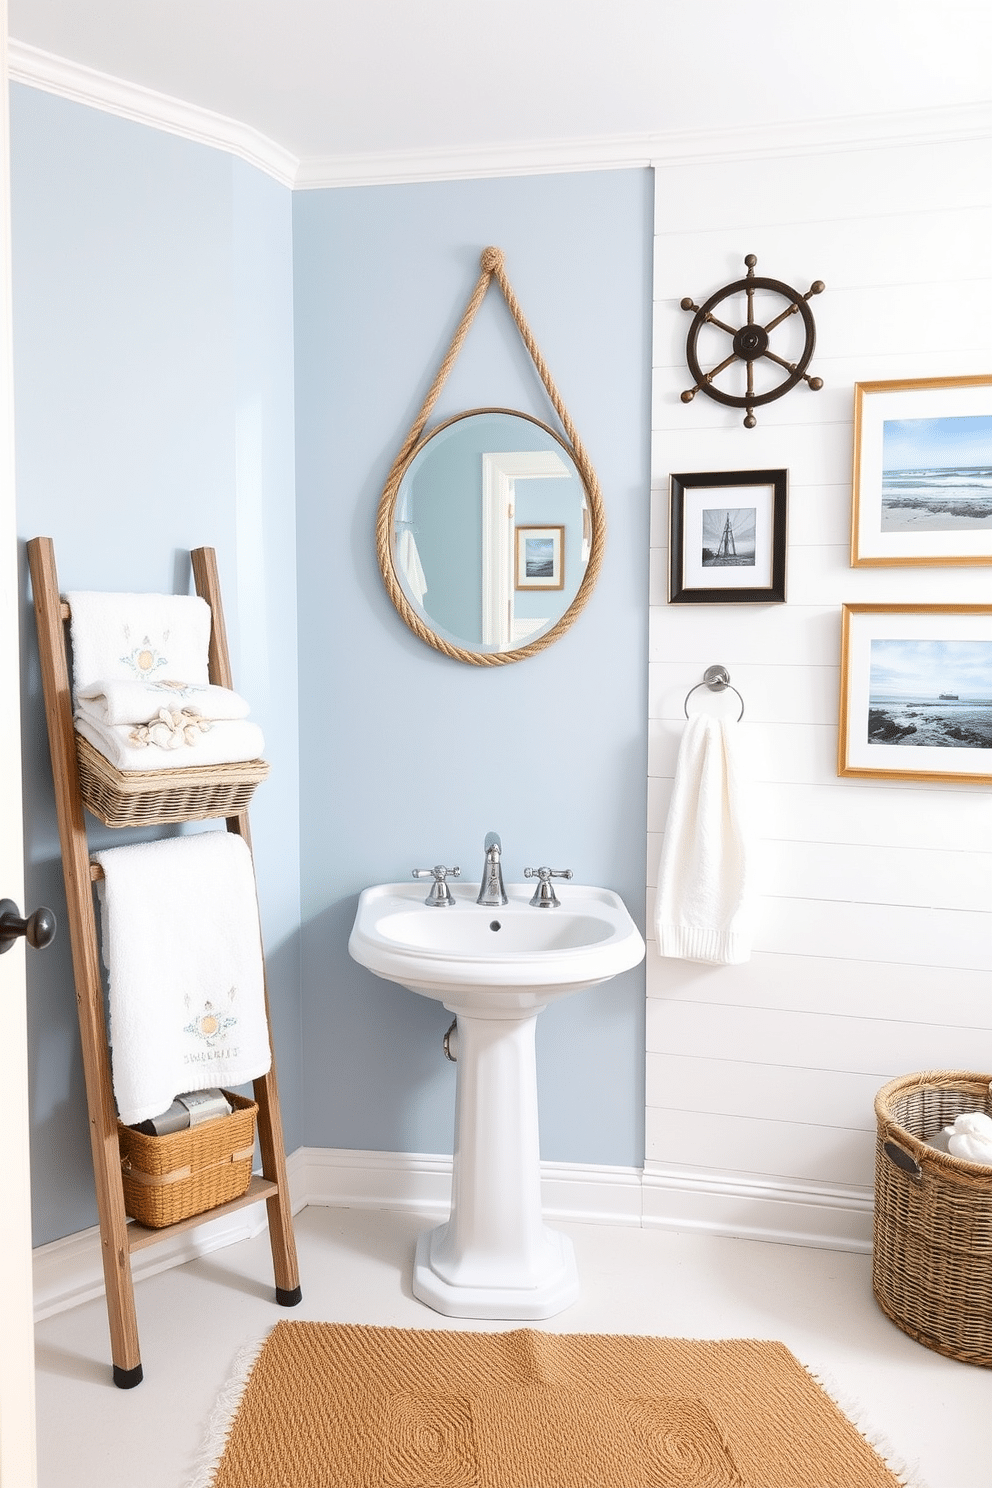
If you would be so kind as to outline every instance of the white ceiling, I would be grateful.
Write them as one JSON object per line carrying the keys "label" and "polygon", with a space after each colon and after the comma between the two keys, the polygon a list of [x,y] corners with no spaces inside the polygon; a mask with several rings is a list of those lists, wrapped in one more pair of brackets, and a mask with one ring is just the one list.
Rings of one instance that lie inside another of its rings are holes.
{"label": "white ceiling", "polygon": [[474,148],[767,125],[987,102],[992,96],[992,2],[986,0],[579,0],[288,0],[9,0],[10,35],[22,43],[241,121],[301,159]]}

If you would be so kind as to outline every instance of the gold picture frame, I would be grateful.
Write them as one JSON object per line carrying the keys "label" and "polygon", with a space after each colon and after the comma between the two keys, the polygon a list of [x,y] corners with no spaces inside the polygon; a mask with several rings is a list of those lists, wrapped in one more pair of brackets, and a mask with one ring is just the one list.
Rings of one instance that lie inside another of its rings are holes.
{"label": "gold picture frame", "polygon": [[855,383],[853,492],[851,534],[851,566],[963,566],[992,564],[992,373],[963,376]]}
{"label": "gold picture frame", "polygon": [[525,524],[516,526],[514,530],[515,563],[514,584],[515,590],[563,590],[565,582],[565,526],[561,524]]}
{"label": "gold picture frame", "polygon": [[884,779],[992,784],[992,605],[854,604],[842,606],[841,671],[837,772],[839,776]]}

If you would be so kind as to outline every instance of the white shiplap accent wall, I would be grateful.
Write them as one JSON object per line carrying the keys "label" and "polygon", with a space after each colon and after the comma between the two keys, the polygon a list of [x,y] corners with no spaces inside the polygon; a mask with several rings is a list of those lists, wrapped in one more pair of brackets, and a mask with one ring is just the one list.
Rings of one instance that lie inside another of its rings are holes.
{"label": "white shiplap accent wall", "polygon": [[[868,1247],[874,1138],[873,1094],[889,1077],[931,1067],[992,1071],[992,792],[984,787],[842,780],[836,774],[840,607],[843,602],[992,602],[992,568],[852,569],[849,565],[853,384],[861,380],[992,372],[992,137],[682,164],[656,163],[652,563],[650,683],[648,922],[688,689],[712,662],[725,664],[747,703],[743,731],[755,828],[759,898],[754,954],[744,966],[718,968],[660,958],[648,945],[645,1222],[692,1225],[842,1247]],[[667,605],[669,472],[787,467],[791,478],[787,605],[783,607]],[[685,406],[685,295],[701,300],[742,273],[748,252],[758,254],[757,272],[804,289],[821,277],[828,290],[812,301],[819,336],[812,371],[825,379],[821,393],[801,387],[757,412],[758,428],[743,430],[740,414],[699,395]]]}

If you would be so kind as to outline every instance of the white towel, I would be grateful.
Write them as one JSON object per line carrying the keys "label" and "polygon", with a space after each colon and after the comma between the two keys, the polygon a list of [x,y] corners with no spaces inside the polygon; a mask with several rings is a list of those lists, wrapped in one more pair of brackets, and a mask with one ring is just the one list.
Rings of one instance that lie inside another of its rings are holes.
{"label": "white towel", "polygon": [[248,702],[232,690],[203,682],[189,682],[173,680],[127,680],[99,679],[76,689],[76,713],[100,724],[113,726],[148,723],[163,708],[182,711],[214,721],[246,718],[250,710]]}
{"label": "white towel", "polygon": [[747,843],[742,818],[742,801],[736,761],[737,722],[698,713],[688,720],[680,747],[659,872],[655,925],[660,955],[719,964],[742,963],[750,958]]}
{"label": "white towel", "polygon": [[140,725],[103,726],[86,716],[76,715],[75,729],[121,772],[162,770],[173,768],[186,768],[254,760],[261,757],[264,747],[264,737],[259,726],[247,719],[209,723],[205,732],[192,719],[188,731],[178,724],[167,731],[163,745],[155,742],[154,732]]}
{"label": "white towel", "polygon": [[103,956],[109,971],[110,1031],[113,1085],[121,1121],[131,1125],[165,1112],[178,1092],[241,1084],[269,1071],[271,1057],[265,1008],[261,946],[254,876],[249,850],[241,838],[225,831],[206,832],[95,852],[106,878],[98,886],[101,901]]}
{"label": "white towel", "polygon": [[132,594],[74,591],[66,595],[71,611],[70,627],[73,653],[73,672],[76,691],[97,679],[126,680],[179,677],[191,682],[207,682],[211,611],[206,601],[199,597],[150,594]]}
{"label": "white towel", "polygon": [[943,1128],[943,1134],[947,1139],[947,1150],[951,1155],[970,1162],[992,1166],[992,1120],[985,1112],[975,1111],[958,1115],[952,1125]]}
{"label": "white towel", "polygon": [[398,540],[398,561],[412,596],[421,605],[428,587],[414,535],[410,528],[401,528]]}

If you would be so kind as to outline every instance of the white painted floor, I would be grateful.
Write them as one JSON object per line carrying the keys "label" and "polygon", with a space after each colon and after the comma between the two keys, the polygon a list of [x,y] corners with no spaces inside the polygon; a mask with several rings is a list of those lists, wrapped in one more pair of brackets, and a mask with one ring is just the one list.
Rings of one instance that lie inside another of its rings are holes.
{"label": "white painted floor", "polygon": [[[292,1311],[274,1305],[267,1233],[139,1283],[137,1301],[145,1379],[134,1391],[118,1391],[111,1382],[105,1309],[100,1299],[47,1320],[37,1327],[40,1488],[184,1488],[213,1402],[241,1346],[262,1336],[281,1318],[360,1322],[385,1326],[499,1329],[521,1325],[446,1320],[411,1297],[410,1282],[415,1238],[435,1221],[411,1213],[309,1208],[296,1218],[304,1301]],[[613,1332],[713,1338],[746,1336],[779,1339],[860,1411],[928,1488],[992,1488],[992,1371],[963,1365],[921,1349],[886,1320],[872,1299],[868,1256],[670,1232],[594,1225],[562,1225],[574,1242],[583,1290],[576,1305],[540,1326],[551,1331]]]}

